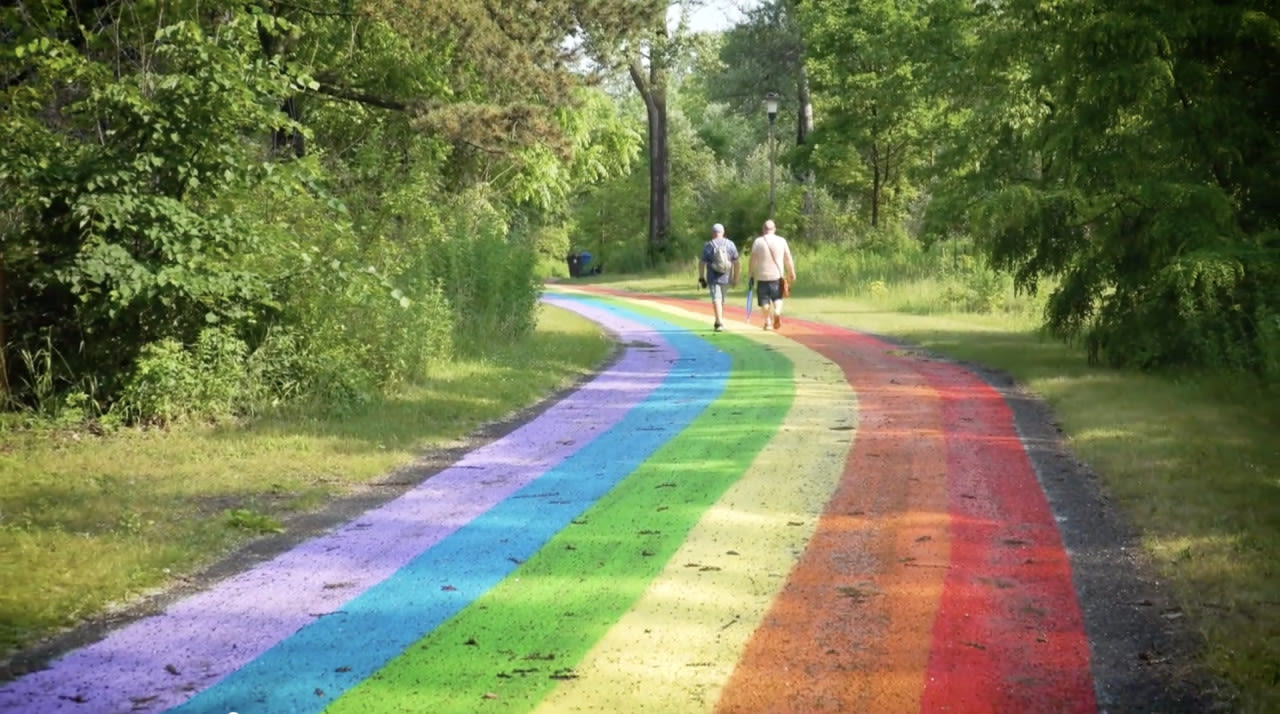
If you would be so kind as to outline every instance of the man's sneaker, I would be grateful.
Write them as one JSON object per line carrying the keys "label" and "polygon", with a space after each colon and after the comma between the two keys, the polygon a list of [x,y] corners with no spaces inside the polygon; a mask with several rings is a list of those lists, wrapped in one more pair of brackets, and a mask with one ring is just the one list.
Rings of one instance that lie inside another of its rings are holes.
{"label": "man's sneaker", "polygon": [[764,330],[768,331],[772,329],[772,325],[767,316],[766,318],[763,327]]}
{"label": "man's sneaker", "polygon": [[778,313],[773,316],[773,325],[774,329],[780,329],[781,325],[781,317]]}
{"label": "man's sneaker", "polygon": [[723,324],[720,322],[716,322],[714,325],[714,331],[719,332],[723,330]]}

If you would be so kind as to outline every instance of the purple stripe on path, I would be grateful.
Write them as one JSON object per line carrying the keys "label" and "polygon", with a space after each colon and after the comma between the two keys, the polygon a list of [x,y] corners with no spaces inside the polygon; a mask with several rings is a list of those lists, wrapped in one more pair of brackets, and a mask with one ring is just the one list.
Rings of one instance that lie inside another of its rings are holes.
{"label": "purple stripe on path", "polygon": [[526,424],[502,438],[476,450],[398,498],[368,512],[321,537],[307,541],[265,563],[173,605],[167,612],[131,623],[94,644],[67,654],[50,665],[0,688],[0,712],[102,714],[164,710],[188,700],[320,616],[339,610],[343,604],[386,578],[409,561],[608,430],[664,381],[677,354],[654,329],[581,301],[550,301],[579,313],[617,333],[624,345],[639,340],[653,345],[651,349],[627,349],[617,363]]}

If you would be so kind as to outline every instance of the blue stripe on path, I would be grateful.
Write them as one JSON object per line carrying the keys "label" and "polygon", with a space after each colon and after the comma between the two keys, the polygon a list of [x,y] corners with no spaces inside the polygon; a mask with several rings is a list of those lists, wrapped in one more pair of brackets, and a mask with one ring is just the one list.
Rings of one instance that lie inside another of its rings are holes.
{"label": "blue stripe on path", "polygon": [[[519,428],[471,453],[406,493],[317,538],[306,541],[276,557],[113,632],[101,640],[60,657],[48,667],[0,686],[0,711],[18,714],[119,714],[145,704],[149,711],[161,711],[186,701],[320,617],[342,609],[345,604],[612,427],[663,383],[678,353],[655,330],[580,300],[568,306],[614,331],[624,343],[633,345],[617,362]],[[573,433],[569,439],[549,436]]]}
{"label": "blue stripe on path", "polygon": [[352,600],[339,611],[315,621],[209,689],[170,711],[183,714],[285,714],[319,714],[328,704],[506,577],[510,572],[685,427],[724,391],[731,363],[729,357],[704,341],[665,321],[610,305],[604,308],[660,330],[680,356],[664,383],[615,426],[506,500],[464,526],[375,587]]}

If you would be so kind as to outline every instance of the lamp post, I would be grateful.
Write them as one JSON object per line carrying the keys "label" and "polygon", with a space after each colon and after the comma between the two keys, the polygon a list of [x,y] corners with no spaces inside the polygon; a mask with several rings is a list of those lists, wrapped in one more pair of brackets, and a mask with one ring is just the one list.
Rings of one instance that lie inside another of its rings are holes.
{"label": "lamp post", "polygon": [[776,145],[774,137],[774,127],[777,116],[779,95],[775,92],[769,92],[765,97],[765,106],[769,123],[770,178],[769,209],[768,218],[773,220],[775,208],[775,189]]}

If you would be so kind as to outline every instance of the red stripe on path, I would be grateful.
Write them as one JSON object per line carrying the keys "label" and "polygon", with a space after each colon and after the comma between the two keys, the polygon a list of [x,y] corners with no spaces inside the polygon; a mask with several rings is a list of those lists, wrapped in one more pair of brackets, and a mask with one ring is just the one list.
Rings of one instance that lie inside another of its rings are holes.
{"label": "red stripe on path", "polygon": [[1089,666],[1089,646],[1071,576],[1071,568],[1055,520],[1015,426],[1012,412],[1000,393],[970,371],[954,364],[931,362],[920,368],[942,394],[949,478],[949,510],[951,517],[951,561],[933,634],[933,642],[921,707],[924,712],[1081,713],[1098,711]]}
{"label": "red stripe on path", "polygon": [[[972,714],[1081,714],[1098,712],[1090,665],[1090,652],[1068,558],[1056,522],[1015,425],[1012,412],[1000,393],[969,369],[944,361],[898,358],[924,379],[940,398],[946,475],[946,537],[950,555],[931,629],[930,643],[884,641],[918,637],[901,615],[923,616],[932,609],[903,596],[909,589],[884,589],[886,606],[879,610],[887,626],[871,627],[851,616],[846,623],[865,635],[880,638],[879,645],[864,642],[879,658],[843,672],[844,684],[864,711],[915,711],[916,703],[907,689],[919,692],[918,711]],[[888,355],[902,354],[900,348],[852,330],[787,319],[782,332],[833,359],[848,370],[852,361],[863,361],[849,377],[868,413],[876,413],[871,366]],[[773,693],[773,711],[815,711],[821,709],[811,696],[835,684],[833,670],[809,683],[807,692]],[[754,656],[748,651],[735,674],[736,687],[748,683],[756,690],[784,684],[785,678],[758,668],[743,678]],[[884,662],[899,659],[917,646],[929,648],[922,674],[909,665],[886,672]],[[891,530],[902,526],[882,514],[869,527]],[[729,683],[719,709],[733,710],[735,683]],[[880,493],[893,481],[869,479],[861,485]],[[864,420],[854,446],[876,431]],[[701,301],[659,299],[655,301],[695,308]],[[607,289],[602,291],[642,300],[652,297]],[[875,554],[885,569],[893,548]],[[790,578],[794,585],[808,558],[803,557]],[[866,573],[870,582],[883,581],[875,566]],[[765,622],[754,640],[781,624]],[[842,574],[828,568],[825,576],[838,585]],[[824,531],[820,528],[807,556],[817,550]],[[920,541],[896,538],[898,550]],[[911,474],[927,485],[928,473]],[[758,704],[769,698],[756,694],[750,701]],[[741,315],[743,310],[727,308],[727,315]],[[827,512],[841,501],[838,491]],[[808,703],[798,708],[795,694]]]}

